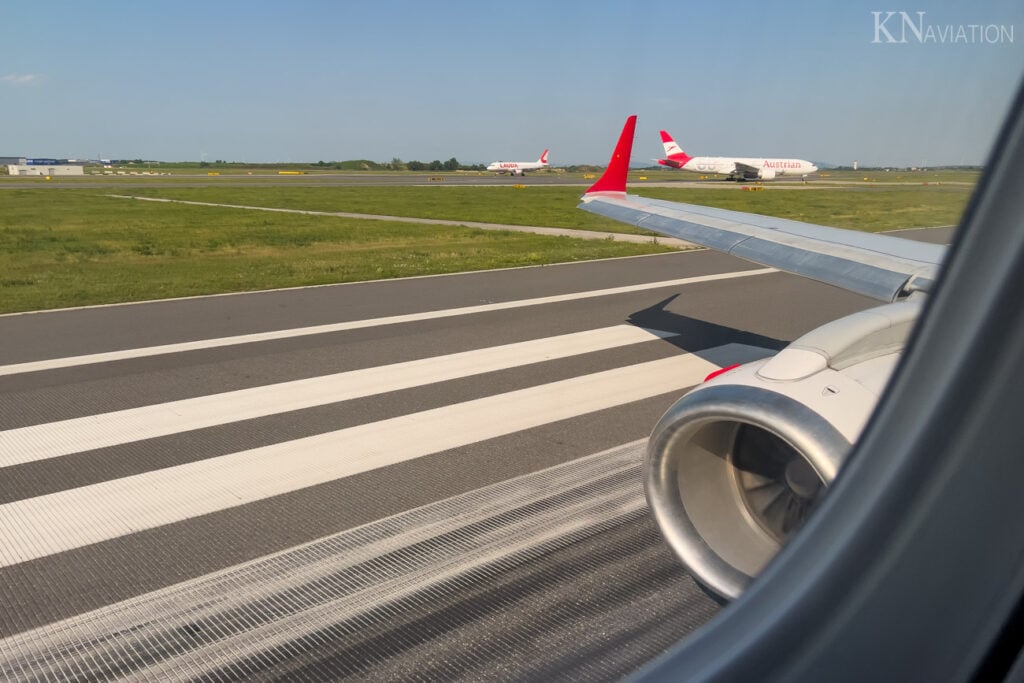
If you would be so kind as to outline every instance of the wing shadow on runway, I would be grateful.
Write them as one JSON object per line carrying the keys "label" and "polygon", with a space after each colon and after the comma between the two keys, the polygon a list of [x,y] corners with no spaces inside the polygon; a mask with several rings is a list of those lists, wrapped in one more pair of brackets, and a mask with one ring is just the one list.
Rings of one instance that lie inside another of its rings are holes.
{"label": "wing shadow on runway", "polygon": [[651,306],[631,314],[626,322],[642,327],[674,333],[677,335],[664,340],[680,349],[700,357],[703,351],[727,344],[736,343],[778,351],[787,346],[790,342],[709,322],[696,319],[667,310],[667,306],[680,295],[675,294]]}

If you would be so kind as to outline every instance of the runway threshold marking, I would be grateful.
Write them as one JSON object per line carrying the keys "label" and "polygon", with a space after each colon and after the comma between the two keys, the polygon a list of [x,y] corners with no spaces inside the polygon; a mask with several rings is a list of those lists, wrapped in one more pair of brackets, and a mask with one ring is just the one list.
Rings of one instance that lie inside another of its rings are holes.
{"label": "runway threshold marking", "polygon": [[672,337],[672,333],[623,324],[615,326],[422,359],[215,394],[0,431],[0,468],[156,437],[323,405],[510,368]]}
{"label": "runway threshold marking", "polygon": [[17,374],[205,349],[361,329],[387,325],[416,322],[587,299],[657,289],[761,275],[779,271],[772,268],[755,269],[692,277],[550,296],[383,317],[297,328],[184,342],[20,363],[0,366],[0,376]]}
{"label": "runway threshold marking", "polygon": [[[368,627],[388,621],[408,596],[443,599],[454,582],[479,582],[642,514],[645,505],[640,474],[645,443],[643,439],[461,494],[73,616],[0,640],[0,680],[103,680],[110,671],[134,680],[215,679],[260,669],[259,658],[284,646],[298,656],[322,641],[309,637],[333,628],[335,646],[358,643]],[[160,643],[159,656],[153,656],[153,643]],[[372,572],[358,571],[372,563]]]}
{"label": "runway threshold marking", "polygon": [[8,566],[235,507],[435,453],[686,388],[720,366],[764,356],[768,351],[748,346],[731,344],[699,353],[679,355],[497,395],[313,436],[0,505],[0,566]]}

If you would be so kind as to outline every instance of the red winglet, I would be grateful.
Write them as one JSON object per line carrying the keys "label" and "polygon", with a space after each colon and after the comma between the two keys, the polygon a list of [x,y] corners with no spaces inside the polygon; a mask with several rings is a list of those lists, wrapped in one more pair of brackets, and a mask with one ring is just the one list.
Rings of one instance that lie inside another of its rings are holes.
{"label": "red winglet", "polygon": [[634,135],[637,116],[632,114],[627,119],[605,173],[588,190],[586,194],[602,192],[615,192],[624,194],[626,190],[626,182]]}

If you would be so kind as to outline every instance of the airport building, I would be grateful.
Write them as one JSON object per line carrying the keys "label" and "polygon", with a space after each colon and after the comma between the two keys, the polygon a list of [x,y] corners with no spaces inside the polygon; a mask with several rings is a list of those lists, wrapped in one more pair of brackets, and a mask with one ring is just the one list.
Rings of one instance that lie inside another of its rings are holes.
{"label": "airport building", "polygon": [[0,158],[0,162],[6,163],[8,175],[15,176],[61,176],[84,175],[84,169],[82,165],[75,165],[64,163],[54,159]]}

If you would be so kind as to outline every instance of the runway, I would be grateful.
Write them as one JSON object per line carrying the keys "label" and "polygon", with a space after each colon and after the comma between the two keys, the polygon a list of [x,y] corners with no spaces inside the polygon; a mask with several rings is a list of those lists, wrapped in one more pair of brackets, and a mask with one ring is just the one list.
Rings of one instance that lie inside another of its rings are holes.
{"label": "runway", "polygon": [[669,404],[713,369],[773,352],[807,330],[873,303],[863,298],[712,252],[698,251],[586,263],[0,316],[0,604],[0,675],[14,680],[64,676],[78,680],[184,677],[435,678],[485,680],[615,679],[635,669],[712,616],[717,609],[670,557],[651,525],[637,483],[644,438]]}

